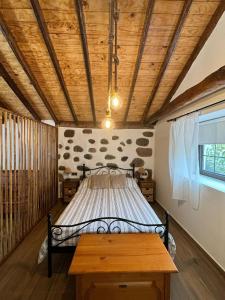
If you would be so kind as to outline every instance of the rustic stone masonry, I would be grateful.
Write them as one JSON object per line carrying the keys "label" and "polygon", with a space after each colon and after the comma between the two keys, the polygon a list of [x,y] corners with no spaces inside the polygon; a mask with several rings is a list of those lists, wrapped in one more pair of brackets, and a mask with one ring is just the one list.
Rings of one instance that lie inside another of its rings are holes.
{"label": "rustic stone masonry", "polygon": [[76,128],[72,129],[64,128],[59,128],[59,140],[58,149],[59,171],[62,174],[66,167],[69,167],[73,173],[77,172],[79,177],[82,170],[82,164],[86,163],[87,167],[93,168],[104,165],[114,166],[112,167],[120,166],[126,168],[130,168],[134,163],[136,167],[144,167],[147,173],[151,176],[153,163],[154,137],[154,131],[150,130],[130,129],[131,130],[116,129],[111,131],[96,129],[84,129]]}

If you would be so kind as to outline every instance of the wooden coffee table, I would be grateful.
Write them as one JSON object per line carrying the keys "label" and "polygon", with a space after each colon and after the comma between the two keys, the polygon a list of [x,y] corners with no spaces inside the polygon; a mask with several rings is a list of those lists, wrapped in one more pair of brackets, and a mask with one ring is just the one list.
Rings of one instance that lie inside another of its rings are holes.
{"label": "wooden coffee table", "polygon": [[103,299],[112,300],[125,300],[170,299],[170,274],[178,271],[160,238],[157,234],[140,234],[83,234],[80,239],[69,270],[69,274],[76,275],[76,300],[99,300]]}

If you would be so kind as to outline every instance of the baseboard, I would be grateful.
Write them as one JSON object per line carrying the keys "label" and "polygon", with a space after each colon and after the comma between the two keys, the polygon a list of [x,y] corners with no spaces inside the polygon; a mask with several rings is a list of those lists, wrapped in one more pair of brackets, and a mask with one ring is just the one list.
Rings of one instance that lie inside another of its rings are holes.
{"label": "baseboard", "polygon": [[169,214],[172,219],[188,236],[196,245],[200,250],[204,252],[204,253],[207,257],[213,264],[221,274],[225,277],[225,269],[210,255],[207,251],[192,235],[189,231],[185,229],[181,223],[173,216],[167,208],[166,208],[160,203],[156,201],[159,206],[164,210],[168,211]]}

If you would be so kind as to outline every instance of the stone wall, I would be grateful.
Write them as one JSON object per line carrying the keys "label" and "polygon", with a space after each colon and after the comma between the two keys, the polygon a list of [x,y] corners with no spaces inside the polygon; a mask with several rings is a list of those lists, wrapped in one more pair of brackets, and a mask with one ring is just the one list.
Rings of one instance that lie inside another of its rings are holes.
{"label": "stone wall", "polygon": [[154,130],[136,129],[114,129],[110,130],[102,129],[93,129],[69,128],[59,127],[58,150],[58,159],[59,173],[63,174],[64,169],[67,167],[71,168],[74,176],[81,176],[82,164],[86,163],[86,167],[93,168],[97,166],[108,165],[130,168],[134,162],[136,167],[144,167],[149,174],[152,174],[154,163]]}

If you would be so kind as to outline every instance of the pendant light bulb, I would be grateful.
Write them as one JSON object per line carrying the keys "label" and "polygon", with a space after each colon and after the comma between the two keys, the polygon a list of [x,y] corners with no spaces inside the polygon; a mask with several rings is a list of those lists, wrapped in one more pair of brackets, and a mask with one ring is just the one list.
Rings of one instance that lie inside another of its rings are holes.
{"label": "pendant light bulb", "polygon": [[112,96],[111,101],[111,105],[113,109],[115,109],[119,108],[120,104],[120,100],[118,95],[119,94],[115,92]]}
{"label": "pendant light bulb", "polygon": [[106,129],[110,129],[111,127],[111,119],[106,119],[105,122],[105,127]]}
{"label": "pendant light bulb", "polygon": [[103,127],[107,129],[113,128],[112,127],[112,125],[111,112],[112,111],[108,110],[106,112],[106,117],[103,122]]}

